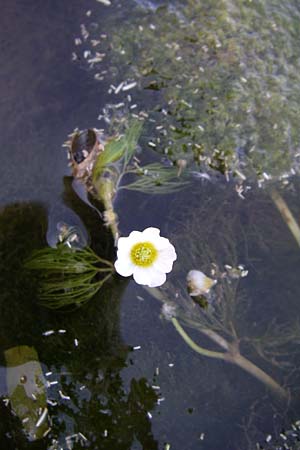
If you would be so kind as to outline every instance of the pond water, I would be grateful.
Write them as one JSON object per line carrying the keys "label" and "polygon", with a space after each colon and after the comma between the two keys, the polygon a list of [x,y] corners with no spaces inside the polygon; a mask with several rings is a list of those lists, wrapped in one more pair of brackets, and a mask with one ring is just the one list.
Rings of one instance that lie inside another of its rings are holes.
{"label": "pond water", "polygon": [[[297,1],[225,1],[71,0],[3,0],[1,10],[0,46],[2,55],[0,123],[2,165],[0,231],[1,275],[0,320],[1,325],[0,380],[0,449],[22,449],[206,450],[299,449],[300,402],[299,247],[271,198],[275,190],[281,193],[297,221],[300,217],[298,167],[300,137],[298,127],[300,89],[299,21],[300,9]],[[251,363],[205,356],[192,350],[162,313],[162,306],[155,296],[133,281],[116,275],[88,302],[78,309],[51,310],[39,303],[38,278],[23,267],[33,250],[55,244],[59,221],[79,227],[99,255],[115,261],[114,240],[94,207],[76,192],[63,143],[74,129],[101,128],[106,136],[118,134],[131,116],[145,119],[137,156],[146,161],[172,161],[180,173],[182,160],[190,171],[188,188],[165,195],[122,190],[114,200],[121,236],[154,225],[175,245],[178,258],[163,295],[181,309],[178,318],[195,343],[211,351],[225,351],[199,324],[206,312],[187,295],[184,277],[193,268],[219,277],[211,300],[212,316],[221,309],[221,323],[208,326],[232,344]],[[40,376],[47,387],[47,427],[44,438],[36,440],[28,433],[25,402],[16,413],[9,385],[13,377],[8,350],[20,346],[33,347],[43,375],[36,368],[35,383]]]}

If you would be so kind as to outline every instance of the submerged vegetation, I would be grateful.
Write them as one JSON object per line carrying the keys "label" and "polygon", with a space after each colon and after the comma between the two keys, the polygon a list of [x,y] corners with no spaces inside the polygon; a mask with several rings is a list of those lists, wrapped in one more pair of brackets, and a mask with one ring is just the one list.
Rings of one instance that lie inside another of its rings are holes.
{"label": "submerged vegetation", "polygon": [[82,43],[84,48],[88,47],[89,56],[86,61],[97,80],[109,80],[112,102],[104,107],[99,119],[103,119],[113,130],[132,117],[146,119],[144,142],[149,135],[148,145],[175,162],[184,161],[189,165],[196,164],[195,175],[209,177],[221,172],[228,180],[233,177],[238,195],[243,199],[254,184],[270,187],[271,196],[299,245],[300,239],[300,229],[278,190],[274,190],[274,183],[279,180],[283,187],[292,183],[292,176],[299,173],[299,129],[298,124],[300,96],[300,67],[298,51],[300,9],[296,4],[283,4],[277,0],[248,2],[223,0],[207,2],[188,0],[184,2],[164,2],[160,4],[145,2],[132,2],[130,17],[121,7],[119,11],[120,27],[111,26],[116,17],[107,16],[105,23],[92,23],[82,28]]}
{"label": "submerged vegetation", "polygon": [[[193,156],[203,171],[218,171],[224,174],[235,176],[239,182],[254,178],[260,183],[276,178],[285,178],[289,174],[299,172],[299,133],[298,123],[300,98],[298,45],[300,12],[297,4],[283,3],[277,0],[248,2],[223,0],[206,2],[189,0],[174,4],[170,2],[151,8],[141,5],[132,6],[133,13],[126,17],[125,11],[117,28],[111,26],[115,18],[109,16],[98,28],[94,21],[82,39],[90,43],[91,58],[99,51],[103,56],[101,62],[86,60],[97,79],[103,73],[103,77],[116,85],[111,90],[112,96],[128,104],[129,112],[131,104],[138,104],[132,114],[146,113],[153,125],[149,124],[147,132],[151,135],[154,147],[174,159]],[[134,81],[137,87],[128,92],[125,86]],[[132,103],[127,103],[126,95],[130,92]]]}
{"label": "submerged vegetation", "polygon": [[114,268],[111,262],[100,257],[91,249],[88,247],[81,249],[70,248],[63,243],[54,248],[48,247],[33,253],[30,260],[24,265],[29,269],[39,271],[41,278],[41,285],[39,297],[42,304],[50,308],[59,308],[72,305],[78,306],[92,298],[112,275],[114,272]]}
{"label": "submerged vegetation", "polygon": [[[193,350],[202,356],[225,361],[236,365],[263,383],[282,399],[289,400],[290,392],[258,366],[268,363],[270,371],[274,373],[274,367],[281,370],[282,375],[287,376],[292,367],[289,352],[296,351],[300,336],[300,327],[297,317],[291,322],[289,318],[276,318],[276,304],[270,305],[273,309],[272,320],[266,317],[258,330],[252,323],[257,315],[254,305],[267,299],[257,299],[247,283],[249,272],[247,265],[252,266],[250,247],[256,246],[273,251],[273,258],[279,250],[273,243],[274,239],[280,242],[276,235],[281,233],[271,229],[274,225],[273,218],[264,216],[271,206],[266,196],[261,204],[257,203],[256,217],[247,219],[249,204],[246,208],[231,199],[232,195],[225,195],[225,202],[216,209],[215,203],[220,195],[224,200],[224,193],[215,193],[214,201],[208,199],[200,206],[195,204],[189,218],[182,212],[182,222],[178,228],[178,233],[173,239],[179,254],[180,265],[175,276],[160,289],[147,289],[148,293],[163,303],[162,312],[163,317],[172,322],[178,333]],[[211,277],[206,291],[201,291],[198,299],[190,293],[188,282],[185,278],[190,269],[204,269]],[[202,338],[199,343],[187,333],[186,328],[196,330]],[[264,222],[263,232],[258,226]],[[240,207],[244,209],[244,216],[239,211]],[[251,355],[250,359],[245,355],[245,351]],[[257,237],[256,232],[260,234],[260,243]]]}

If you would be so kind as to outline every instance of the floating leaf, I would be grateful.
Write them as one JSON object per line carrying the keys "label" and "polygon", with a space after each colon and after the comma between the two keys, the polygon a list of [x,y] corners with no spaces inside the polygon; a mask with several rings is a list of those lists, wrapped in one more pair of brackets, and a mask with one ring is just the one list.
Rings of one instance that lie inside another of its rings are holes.
{"label": "floating leaf", "polygon": [[28,439],[32,441],[41,439],[49,427],[47,406],[46,383],[38,357],[36,350],[32,347],[24,346],[18,346],[9,349],[4,352],[5,358],[7,365],[6,374],[7,388],[11,406],[13,411],[21,420]]}

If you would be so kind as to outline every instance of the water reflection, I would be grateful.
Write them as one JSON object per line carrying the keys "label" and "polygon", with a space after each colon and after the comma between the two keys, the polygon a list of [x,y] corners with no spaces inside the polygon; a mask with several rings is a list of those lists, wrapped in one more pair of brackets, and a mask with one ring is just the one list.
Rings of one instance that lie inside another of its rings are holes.
{"label": "water reflection", "polygon": [[[45,233],[47,226],[46,211],[42,206],[31,204],[16,204],[5,208],[0,215],[1,280],[3,288],[0,305],[1,309],[3,340],[1,347],[3,351],[16,345],[33,345],[38,353],[47,381],[47,396],[50,425],[51,429],[38,448],[84,448],[92,445],[94,449],[117,448],[130,449],[133,441],[141,442],[142,448],[153,449],[158,448],[151,431],[151,423],[148,414],[156,405],[157,396],[144,377],[137,377],[132,379],[129,387],[124,387],[120,372],[126,365],[127,356],[131,348],[123,344],[119,330],[119,319],[120,297],[127,283],[116,281],[98,295],[82,310],[65,313],[54,313],[39,307],[37,301],[37,293],[38,281],[23,268],[23,263],[33,249],[45,246]],[[109,254],[112,250],[112,239],[105,229],[101,227],[98,214],[81,200],[71,188],[72,180],[67,178],[65,196],[66,202],[73,207],[82,222],[89,227],[93,246]],[[16,447],[26,449],[27,445],[20,421],[10,413],[10,407],[4,407],[2,402],[1,411],[1,423],[7,425],[1,437],[1,445],[8,449],[12,441]],[[9,389],[5,397],[10,398]]]}

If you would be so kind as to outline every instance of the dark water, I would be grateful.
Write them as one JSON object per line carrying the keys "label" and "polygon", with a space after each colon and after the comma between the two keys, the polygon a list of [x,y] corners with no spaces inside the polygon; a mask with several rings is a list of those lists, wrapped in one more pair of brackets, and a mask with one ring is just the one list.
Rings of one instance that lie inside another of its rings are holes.
{"label": "dark water", "polygon": [[[0,314],[1,328],[0,393],[4,401],[7,394],[4,350],[20,345],[34,346],[45,373],[50,382],[59,382],[49,386],[47,396],[54,403],[48,407],[52,423],[48,436],[37,442],[27,442],[20,421],[2,401],[0,408],[0,449],[91,449],[138,450],[255,449],[257,442],[264,442],[267,435],[277,436],[299,417],[299,331],[290,331],[291,339],[276,347],[275,343],[288,330],[293,330],[299,316],[299,251],[266,192],[253,187],[245,201],[236,194],[234,185],[216,176],[212,181],[196,179],[188,191],[171,196],[150,197],[132,193],[120,194],[116,203],[123,235],[133,230],[157,225],[165,236],[172,236],[182,262],[170,277],[175,286],[193,268],[209,269],[203,243],[209,242],[213,257],[209,261],[244,264],[250,273],[241,283],[246,299],[241,308],[245,318],[237,318],[243,353],[290,391],[290,402],[281,402],[257,380],[236,366],[198,355],[186,345],[172,326],[161,318],[160,304],[134,282],[115,278],[108,288],[79,310],[66,313],[49,311],[38,304],[37,281],[23,269],[23,262],[34,249],[45,246],[55,231],[56,223],[62,220],[85,228],[98,252],[114,259],[113,241],[94,210],[82,201],[73,190],[65,152],[61,146],[74,127],[106,127],[105,122],[96,119],[111,98],[108,93],[109,80],[97,81],[74,43],[82,23],[106,23],[106,17],[121,17],[124,3],[116,3],[114,11],[95,1],[76,0],[62,2],[57,0],[3,0],[1,6],[0,44],[2,59],[0,96],[1,176],[0,200],[1,204],[0,230],[1,280]],[[285,196],[295,216],[299,218],[299,184],[297,180]],[[244,336],[253,337],[262,335],[271,340],[268,351],[259,355]],[[227,259],[221,244],[229,234],[236,258]],[[193,329],[190,334],[200,344],[214,350],[214,344]],[[155,11],[158,3],[141,2],[142,6]],[[156,102],[155,93],[147,94],[149,102]],[[79,56],[79,61],[71,61],[74,50]],[[135,6],[132,2],[128,8],[128,18]],[[42,335],[47,329],[56,331],[48,336]]]}

